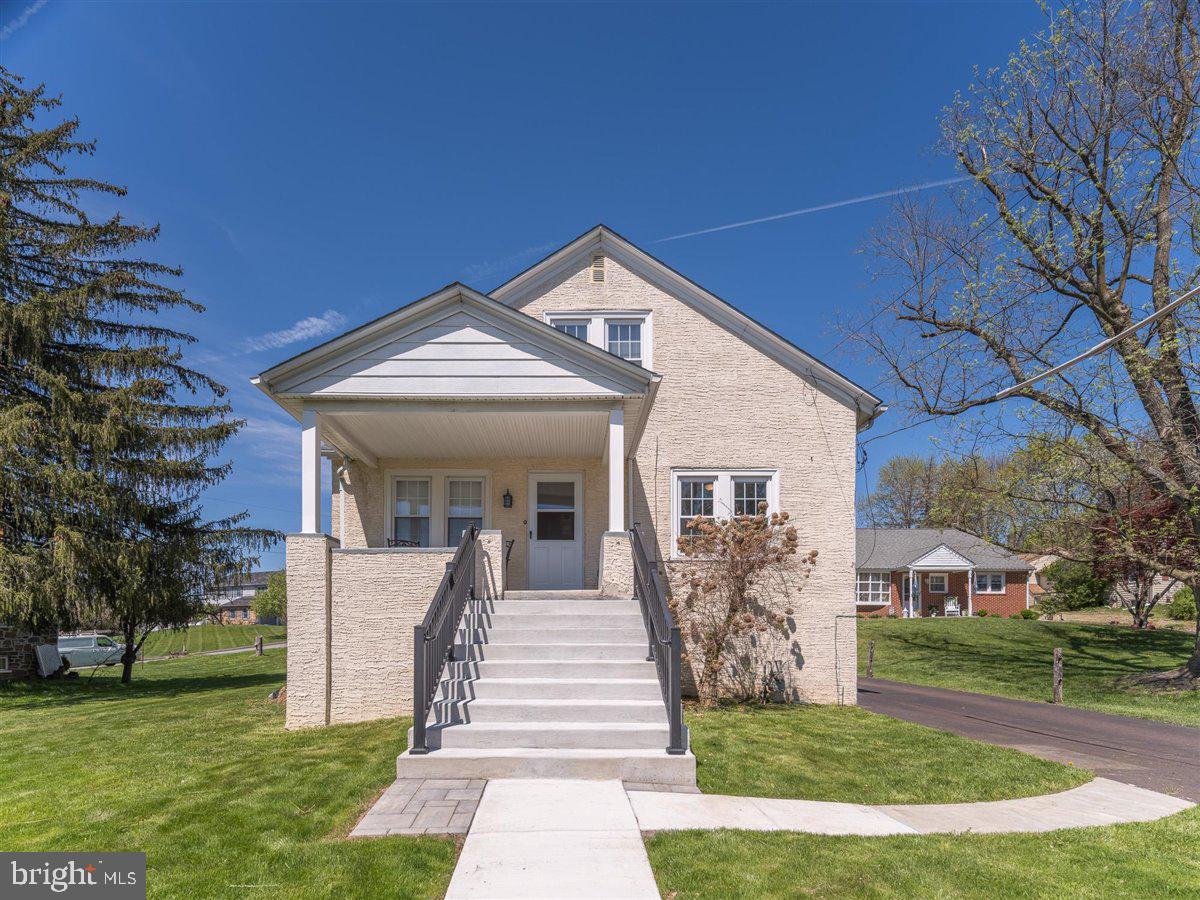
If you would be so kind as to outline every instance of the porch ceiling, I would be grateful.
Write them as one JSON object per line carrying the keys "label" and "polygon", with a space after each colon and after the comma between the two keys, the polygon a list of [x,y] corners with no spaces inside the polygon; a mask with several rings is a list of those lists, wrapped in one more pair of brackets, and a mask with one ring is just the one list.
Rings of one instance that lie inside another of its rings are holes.
{"label": "porch ceiling", "polygon": [[[445,459],[502,457],[513,458],[598,458],[604,455],[607,442],[610,404],[581,403],[575,406],[568,404],[481,404],[414,404],[409,408],[393,405],[355,409],[343,405],[318,413],[328,440],[350,456],[370,454],[377,459]],[[641,398],[624,400],[625,423],[632,425],[638,421],[642,404]],[[625,428],[625,454],[632,452],[637,436],[637,428]]]}

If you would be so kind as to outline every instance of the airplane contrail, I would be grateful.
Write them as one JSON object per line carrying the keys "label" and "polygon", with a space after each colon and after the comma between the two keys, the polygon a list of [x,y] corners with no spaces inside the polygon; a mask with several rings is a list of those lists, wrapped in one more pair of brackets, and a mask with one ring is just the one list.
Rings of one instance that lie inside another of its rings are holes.
{"label": "airplane contrail", "polygon": [[758,218],[665,237],[655,242],[665,242],[753,225],[866,202],[905,194],[971,180],[970,175],[922,183],[881,192]]}

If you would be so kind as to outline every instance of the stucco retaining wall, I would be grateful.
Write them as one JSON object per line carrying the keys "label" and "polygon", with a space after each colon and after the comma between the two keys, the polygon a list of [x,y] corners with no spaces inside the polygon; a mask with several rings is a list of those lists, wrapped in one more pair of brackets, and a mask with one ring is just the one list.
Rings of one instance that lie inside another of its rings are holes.
{"label": "stucco retaining wall", "polygon": [[[412,711],[414,626],[421,624],[455,550],[451,549],[396,549],[338,548],[338,542],[324,535],[298,534],[287,537],[288,619],[288,680],[286,725],[290,729],[369,720],[408,714]],[[476,559],[476,596],[488,599],[505,589],[501,567],[503,541],[498,531],[481,532]]]}

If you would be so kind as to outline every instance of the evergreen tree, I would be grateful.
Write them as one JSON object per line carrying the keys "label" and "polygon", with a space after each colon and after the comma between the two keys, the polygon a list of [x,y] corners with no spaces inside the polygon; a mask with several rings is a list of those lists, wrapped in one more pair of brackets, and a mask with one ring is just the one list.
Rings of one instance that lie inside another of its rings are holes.
{"label": "evergreen tree", "polygon": [[81,205],[85,195],[124,196],[122,187],[69,174],[70,161],[94,153],[95,143],[79,140],[77,119],[45,121],[61,103],[0,66],[0,619],[34,627],[71,627],[82,621],[103,621],[118,629],[124,638],[123,681],[129,682],[137,651],[152,627],[185,625],[198,611],[204,591],[219,577],[247,566],[248,556],[277,538],[273,533],[244,526],[245,513],[210,521],[199,513],[199,493],[227,476],[230,466],[212,458],[243,423],[231,417],[223,386],[184,364],[181,349],[195,338],[154,322],[165,311],[203,309],[169,284],[181,271],[140,257],[138,247],[157,238],[158,228],[129,223],[117,215],[94,222]]}

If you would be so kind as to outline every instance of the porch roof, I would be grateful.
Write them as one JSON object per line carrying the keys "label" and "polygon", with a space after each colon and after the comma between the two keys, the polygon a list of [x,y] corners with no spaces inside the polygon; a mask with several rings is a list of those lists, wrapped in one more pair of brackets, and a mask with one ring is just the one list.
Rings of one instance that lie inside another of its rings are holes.
{"label": "porch roof", "polygon": [[660,375],[559,331],[460,284],[454,284],[273,367],[251,381],[299,421],[306,409],[320,416],[324,438],[344,454],[374,464],[380,458],[553,457],[588,457],[605,455],[610,414],[619,409],[623,417],[625,452],[630,453],[640,438]]}

